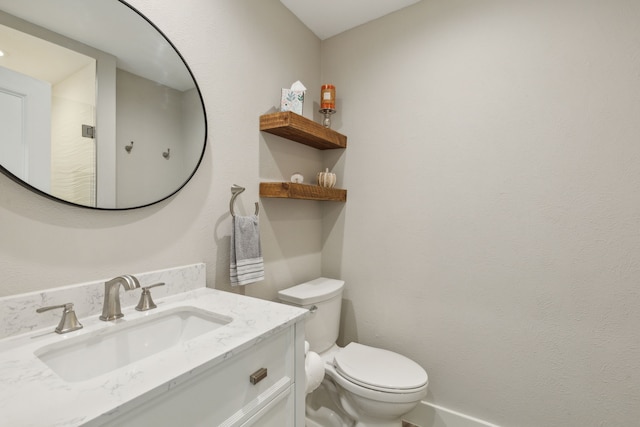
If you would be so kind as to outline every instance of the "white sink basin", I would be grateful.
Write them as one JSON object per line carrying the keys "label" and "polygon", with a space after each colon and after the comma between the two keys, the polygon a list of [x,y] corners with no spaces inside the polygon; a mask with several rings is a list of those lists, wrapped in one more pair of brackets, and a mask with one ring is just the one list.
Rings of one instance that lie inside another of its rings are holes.
{"label": "white sink basin", "polygon": [[111,327],[92,333],[70,338],[66,341],[45,346],[35,351],[35,355],[64,380],[70,382],[84,381],[123,367],[210,332],[231,322],[231,318],[213,313],[193,307],[181,307],[127,322],[126,320]]}

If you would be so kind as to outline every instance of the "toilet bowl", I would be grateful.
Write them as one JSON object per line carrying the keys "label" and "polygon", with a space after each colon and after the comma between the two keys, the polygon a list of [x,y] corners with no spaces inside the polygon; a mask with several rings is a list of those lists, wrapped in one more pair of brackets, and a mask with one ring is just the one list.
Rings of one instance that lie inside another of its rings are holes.
{"label": "toilet bowl", "polygon": [[[311,313],[305,324],[306,339],[310,345],[311,350],[319,354],[325,364],[325,380],[319,392],[328,393],[337,407],[334,413],[343,417],[343,425],[354,425],[360,427],[390,427],[401,426],[401,417],[410,411],[427,395],[428,377],[424,369],[411,359],[394,352],[353,342],[342,348],[338,347],[335,342],[338,335],[341,304],[344,282],[340,280],[321,278],[279,291],[278,296],[282,302],[310,309]],[[318,408],[311,409],[307,406],[307,415],[318,412]]]}
{"label": "toilet bowl", "polygon": [[427,373],[416,363],[397,353],[352,342],[345,347],[334,349],[333,363],[326,363],[325,372],[336,385],[341,408],[356,422],[356,426],[400,426],[402,415],[409,412],[426,396],[428,383]]}

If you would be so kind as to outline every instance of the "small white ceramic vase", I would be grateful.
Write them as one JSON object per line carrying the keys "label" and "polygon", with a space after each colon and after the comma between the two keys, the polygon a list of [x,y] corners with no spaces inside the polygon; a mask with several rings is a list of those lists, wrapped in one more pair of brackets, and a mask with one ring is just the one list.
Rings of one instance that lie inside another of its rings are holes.
{"label": "small white ceramic vase", "polygon": [[332,188],[335,186],[336,182],[336,174],[332,173],[329,172],[327,167],[324,172],[319,172],[317,175],[317,183],[318,185],[323,187]]}

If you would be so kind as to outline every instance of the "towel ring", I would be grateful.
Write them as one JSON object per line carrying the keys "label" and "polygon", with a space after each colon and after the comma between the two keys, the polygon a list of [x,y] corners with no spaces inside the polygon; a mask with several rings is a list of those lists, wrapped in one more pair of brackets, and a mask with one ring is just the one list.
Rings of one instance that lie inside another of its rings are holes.
{"label": "towel ring", "polygon": [[[234,203],[237,196],[244,191],[245,191],[245,188],[235,184],[233,184],[231,188],[232,196],[230,202],[230,212],[232,217],[235,217],[234,208]],[[259,205],[257,201],[255,204],[255,215],[257,216],[259,213]]]}

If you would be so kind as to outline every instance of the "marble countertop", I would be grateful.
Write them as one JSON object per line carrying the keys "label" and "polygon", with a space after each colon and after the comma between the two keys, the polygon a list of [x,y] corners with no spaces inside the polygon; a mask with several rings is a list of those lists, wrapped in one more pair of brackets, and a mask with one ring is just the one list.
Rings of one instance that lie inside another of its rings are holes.
{"label": "marble countertop", "polygon": [[[54,332],[55,324],[47,328],[0,340],[0,426],[42,427],[90,425],[100,425],[104,419],[126,411],[196,376],[215,365],[304,319],[307,311],[299,308],[207,288],[195,290],[155,300],[159,308],[145,312],[135,311],[133,307],[123,310],[125,317],[113,322],[104,322],[93,316],[79,319],[84,326],[81,330],[61,335]],[[183,306],[194,307],[231,317],[230,323],[203,335],[144,359],[86,381],[66,382],[45,365],[34,353],[44,346],[102,329],[109,328],[166,310]]]}

